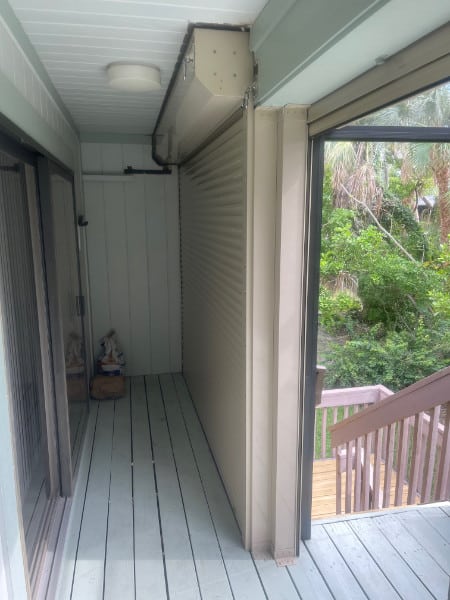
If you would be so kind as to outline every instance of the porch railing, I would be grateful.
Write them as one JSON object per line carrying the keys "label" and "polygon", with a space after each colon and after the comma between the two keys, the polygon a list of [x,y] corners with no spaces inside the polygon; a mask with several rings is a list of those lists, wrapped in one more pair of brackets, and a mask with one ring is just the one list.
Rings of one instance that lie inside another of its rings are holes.
{"label": "porch railing", "polygon": [[316,399],[316,425],[315,446],[314,455],[315,459],[327,459],[335,457],[335,448],[332,448],[329,427],[334,424],[338,423],[373,404],[382,400],[394,392],[381,385],[370,386],[338,389],[320,391]]}
{"label": "porch railing", "polygon": [[422,503],[450,499],[450,366],[394,394],[389,395],[361,411],[330,427],[331,443],[336,459],[336,513],[341,514],[342,477],[345,473],[345,512],[361,511],[405,504]]}

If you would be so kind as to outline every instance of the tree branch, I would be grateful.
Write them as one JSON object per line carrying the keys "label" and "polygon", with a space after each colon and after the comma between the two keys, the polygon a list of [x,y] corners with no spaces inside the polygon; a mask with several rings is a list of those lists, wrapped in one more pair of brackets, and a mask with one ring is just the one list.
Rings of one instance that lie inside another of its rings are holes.
{"label": "tree branch", "polygon": [[352,194],[347,190],[343,184],[341,184],[341,187],[346,194],[355,202],[364,208],[364,209],[370,216],[382,233],[388,237],[400,250],[408,259],[417,265],[421,264],[390,234],[383,226],[382,226],[375,215],[367,205],[362,201],[358,199]]}

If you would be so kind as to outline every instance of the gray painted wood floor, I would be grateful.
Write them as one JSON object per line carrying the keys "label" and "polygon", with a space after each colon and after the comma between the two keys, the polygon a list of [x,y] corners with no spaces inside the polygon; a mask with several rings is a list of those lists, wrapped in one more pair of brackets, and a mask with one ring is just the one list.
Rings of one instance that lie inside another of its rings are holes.
{"label": "gray painted wood floor", "polygon": [[314,523],[311,540],[302,545],[299,559],[293,567],[280,568],[271,560],[255,560],[243,550],[237,525],[181,375],[165,375],[158,377],[131,377],[127,398],[93,405],[76,484],[58,581],[51,582],[50,600],[90,600],[167,599],[173,600],[344,599],[447,599],[450,569],[450,505],[407,509]]}

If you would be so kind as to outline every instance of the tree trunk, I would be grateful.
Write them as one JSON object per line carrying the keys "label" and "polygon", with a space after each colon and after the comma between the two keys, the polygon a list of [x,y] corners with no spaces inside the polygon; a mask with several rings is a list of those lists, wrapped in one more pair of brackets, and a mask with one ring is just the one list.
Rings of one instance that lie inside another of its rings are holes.
{"label": "tree trunk", "polygon": [[440,229],[440,239],[442,243],[449,243],[450,227],[450,196],[449,192],[450,174],[450,167],[447,165],[434,170],[434,175],[438,190],[438,200]]}

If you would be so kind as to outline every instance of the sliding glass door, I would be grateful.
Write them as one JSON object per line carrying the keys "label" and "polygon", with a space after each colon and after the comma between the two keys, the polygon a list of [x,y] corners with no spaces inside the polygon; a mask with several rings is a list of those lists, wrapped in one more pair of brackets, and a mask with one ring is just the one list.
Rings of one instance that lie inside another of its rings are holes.
{"label": "sliding glass door", "polygon": [[49,298],[53,347],[53,360],[55,371],[55,386],[60,437],[60,452],[62,487],[63,495],[70,495],[75,454],[81,441],[88,405],[88,390],[84,332],[84,300],[81,293],[78,245],[73,179],[69,174],[47,159],[39,157],[39,177]]}
{"label": "sliding glass door", "polygon": [[55,467],[56,435],[51,409],[47,411],[47,405],[52,405],[51,390],[51,373],[47,373],[50,347],[45,297],[44,268],[40,243],[39,220],[36,191],[36,172],[32,156],[23,157],[12,152],[4,151],[5,146],[0,138],[0,307],[11,420],[15,444],[17,482],[22,512],[23,532],[26,548],[30,581],[32,585],[44,550],[53,500],[59,490],[58,472]]}

